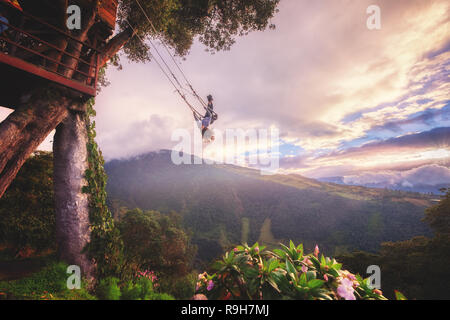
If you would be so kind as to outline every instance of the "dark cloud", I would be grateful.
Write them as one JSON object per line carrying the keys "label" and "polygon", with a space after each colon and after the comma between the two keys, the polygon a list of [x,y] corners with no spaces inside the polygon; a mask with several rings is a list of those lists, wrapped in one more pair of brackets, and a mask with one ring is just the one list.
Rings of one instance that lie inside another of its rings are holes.
{"label": "dark cloud", "polygon": [[398,133],[403,132],[403,126],[417,124],[421,124],[429,126],[433,126],[438,125],[439,119],[448,120],[450,116],[450,103],[447,106],[441,109],[428,109],[408,119],[403,120],[386,122],[385,124],[376,126],[370,129],[376,131],[387,130]]}
{"label": "dark cloud", "polygon": [[376,152],[381,153],[381,152],[405,149],[416,149],[439,148],[446,148],[450,147],[450,127],[443,127],[441,128],[436,128],[429,131],[401,136],[400,137],[392,138],[379,142],[371,142],[359,147],[350,148],[340,152],[333,152],[325,157],[333,157],[348,157],[361,154],[368,154]]}

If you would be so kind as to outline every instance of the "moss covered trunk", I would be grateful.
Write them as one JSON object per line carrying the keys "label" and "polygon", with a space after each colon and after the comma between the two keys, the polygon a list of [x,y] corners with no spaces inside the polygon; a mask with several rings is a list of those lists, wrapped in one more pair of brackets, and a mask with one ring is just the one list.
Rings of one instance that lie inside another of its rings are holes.
{"label": "moss covered trunk", "polygon": [[88,194],[84,193],[82,189],[86,185],[86,181],[84,177],[85,172],[88,167],[87,159],[88,155],[86,146],[88,141],[85,114],[71,111],[65,119],[60,123],[56,129],[53,145],[54,161],[54,186],[55,202],[56,224],[56,234],[58,245],[58,251],[60,259],[71,265],[78,265],[81,269],[83,274],[87,279],[92,278],[94,266],[92,262],[82,251],[90,239],[89,202]]}

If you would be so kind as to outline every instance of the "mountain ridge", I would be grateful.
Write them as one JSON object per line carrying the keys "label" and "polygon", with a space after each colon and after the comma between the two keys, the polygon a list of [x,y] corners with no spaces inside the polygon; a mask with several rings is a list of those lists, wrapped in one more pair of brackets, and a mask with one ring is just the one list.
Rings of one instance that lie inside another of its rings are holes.
{"label": "mountain ridge", "polygon": [[181,213],[185,227],[192,231],[193,241],[198,245],[200,259],[205,261],[218,255],[226,248],[242,241],[252,242],[263,239],[278,241],[292,239],[297,242],[304,242],[307,247],[312,247],[317,243],[329,252],[337,253],[360,249],[372,251],[377,250],[381,242],[405,240],[417,235],[430,235],[430,230],[421,220],[425,208],[432,204],[431,197],[427,195],[322,182],[295,174],[264,176],[257,170],[225,164],[207,165],[174,165],[170,158],[170,149],[157,152],[151,152],[127,159],[109,161],[104,165],[109,178],[107,183],[108,202],[116,216],[120,206],[165,212],[176,211]]}

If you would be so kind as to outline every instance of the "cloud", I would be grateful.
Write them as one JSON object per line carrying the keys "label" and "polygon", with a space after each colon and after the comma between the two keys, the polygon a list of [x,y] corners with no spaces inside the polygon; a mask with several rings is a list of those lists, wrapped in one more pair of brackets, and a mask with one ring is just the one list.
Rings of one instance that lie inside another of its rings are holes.
{"label": "cloud", "polygon": [[108,135],[99,137],[99,143],[103,146],[102,148],[106,161],[114,158],[124,158],[134,156],[148,152],[150,146],[157,150],[167,148],[168,145],[172,145],[171,136],[167,134],[172,132],[176,127],[176,123],[172,117],[164,117],[157,115],[152,115],[146,119],[131,123],[124,127],[117,128],[117,130],[113,131]]}
{"label": "cloud", "polygon": [[[354,175],[358,176],[362,172],[367,172],[372,171],[374,176],[379,175],[381,171],[392,170],[396,171],[405,170],[409,170],[416,167],[433,164],[437,164],[445,166],[450,166],[450,127],[436,128],[425,132],[409,134],[376,142],[370,142],[358,147],[354,147],[339,151],[330,152],[317,155],[311,152],[304,152],[300,155],[279,162],[285,172],[294,172],[302,174],[312,178],[320,178],[332,176],[348,176]],[[384,179],[382,175],[379,179]]]}
{"label": "cloud", "polygon": [[420,167],[405,171],[388,171],[368,172],[364,172],[357,175],[345,176],[343,178],[343,182],[347,184],[366,185],[381,185],[386,187],[390,187],[398,185],[405,187],[412,187],[421,185],[434,186],[446,184],[450,185],[450,168],[434,164]]}
{"label": "cloud", "polygon": [[417,126],[434,127],[441,125],[441,124],[450,120],[450,102],[444,108],[440,109],[435,109],[431,108],[421,112],[407,119],[396,121],[390,121],[371,129],[377,131],[387,130],[391,131],[395,133],[399,133],[404,132],[405,128],[413,125]]}
{"label": "cloud", "polygon": [[339,152],[333,152],[327,157],[334,158],[343,157],[368,156],[376,153],[389,152],[393,151],[398,153],[400,150],[439,149],[445,149],[450,148],[450,127],[445,127],[441,128],[436,128],[429,131],[404,135],[399,137],[387,139],[388,140],[377,142],[371,142],[359,147],[352,148]]}
{"label": "cloud", "polygon": [[[310,151],[339,148],[344,143],[365,137],[371,129],[389,122],[407,120],[410,116],[431,108],[438,110],[443,107],[449,90],[443,69],[450,56],[445,49],[448,42],[448,19],[449,5],[447,1],[422,1],[418,0],[378,1],[382,11],[382,30],[371,31],[366,28],[366,9],[372,2],[368,0],[354,1],[281,1],[280,10],[273,22],[278,26],[275,31],[256,32],[239,39],[231,51],[218,53],[212,56],[204,52],[204,47],[196,42],[183,65],[184,70],[201,95],[214,94],[220,118],[216,125],[219,129],[232,128],[267,128],[274,125],[280,128],[282,137]],[[174,92],[154,63],[143,65],[125,63],[123,70],[119,72],[112,69],[107,72],[112,84],[101,93],[97,100],[99,137],[119,127],[127,126],[153,114],[163,116],[171,115],[179,124],[191,117],[189,110]],[[347,116],[356,113],[362,115],[350,122],[343,121]],[[158,148],[149,141],[149,150]],[[425,99],[430,100],[427,104],[419,103]],[[405,132],[395,132],[394,136]],[[105,150],[115,149],[105,146]]]}

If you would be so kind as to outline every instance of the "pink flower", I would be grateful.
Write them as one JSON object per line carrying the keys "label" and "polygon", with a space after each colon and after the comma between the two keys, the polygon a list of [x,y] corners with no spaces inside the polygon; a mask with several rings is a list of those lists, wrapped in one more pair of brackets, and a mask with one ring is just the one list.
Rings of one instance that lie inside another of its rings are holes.
{"label": "pink flower", "polygon": [[304,265],[303,264],[301,270],[304,274],[305,273],[308,271],[308,268]]}
{"label": "pink flower", "polygon": [[329,280],[327,275],[325,273],[323,277],[325,281],[328,281]]}
{"label": "pink flower", "polygon": [[382,295],[382,291],[378,290],[379,289],[374,289],[373,292],[374,293],[378,295]]}
{"label": "pink flower", "polygon": [[337,289],[337,293],[340,297],[345,299],[346,300],[356,300],[355,295],[354,297],[353,281],[352,281],[349,279],[345,278],[341,280],[340,284]]}
{"label": "pink flower", "polygon": [[318,245],[316,245],[314,251],[314,256],[318,257],[319,253],[319,249]]}
{"label": "pink flower", "polygon": [[354,275],[349,273],[347,276],[347,278],[354,281],[357,280],[355,276]]}
{"label": "pink flower", "polygon": [[233,250],[234,252],[238,252],[239,251],[238,248],[234,248]]}
{"label": "pink flower", "polygon": [[256,253],[259,253],[259,247],[255,247],[255,249],[254,249]]}
{"label": "pink flower", "polygon": [[210,291],[214,288],[214,282],[211,280],[210,280],[207,287],[207,290]]}

